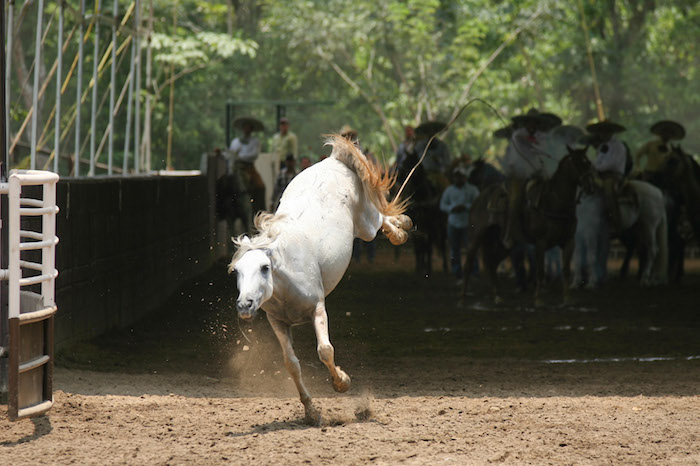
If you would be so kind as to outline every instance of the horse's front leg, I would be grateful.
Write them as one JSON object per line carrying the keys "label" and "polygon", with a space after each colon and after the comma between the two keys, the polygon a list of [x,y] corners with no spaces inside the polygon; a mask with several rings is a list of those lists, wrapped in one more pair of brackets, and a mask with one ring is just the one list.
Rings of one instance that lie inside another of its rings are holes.
{"label": "horse's front leg", "polygon": [[300,399],[304,406],[305,410],[305,418],[307,422],[314,423],[320,423],[320,414],[313,405],[311,397],[303,382],[301,375],[301,369],[299,361],[295,354],[292,344],[291,329],[289,325],[272,317],[268,312],[267,318],[280,344],[282,349],[286,367],[294,382],[300,395]]}
{"label": "horse's front leg", "polygon": [[563,300],[564,304],[570,304],[571,298],[569,292],[569,287],[571,270],[570,268],[571,260],[573,255],[574,247],[574,239],[572,238],[567,241],[562,249],[562,268],[563,290]]}
{"label": "horse's front leg", "polygon": [[544,260],[546,249],[546,244],[541,241],[536,243],[535,252],[535,262],[536,280],[534,302],[535,307],[541,307],[544,303],[541,297],[542,288],[544,281]]}
{"label": "horse's front leg", "polygon": [[317,304],[314,315],[313,323],[317,339],[317,351],[320,359],[327,367],[330,373],[334,390],[341,393],[345,392],[350,388],[351,378],[334,363],[334,349],[330,342],[328,327],[328,319],[324,301],[322,301]]}

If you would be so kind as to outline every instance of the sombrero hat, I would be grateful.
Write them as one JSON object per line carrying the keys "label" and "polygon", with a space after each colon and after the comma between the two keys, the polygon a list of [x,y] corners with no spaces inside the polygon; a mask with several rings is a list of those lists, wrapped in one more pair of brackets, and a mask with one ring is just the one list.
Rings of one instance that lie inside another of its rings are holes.
{"label": "sombrero hat", "polygon": [[684,138],[686,133],[684,127],[680,124],[674,121],[668,120],[662,120],[655,123],[651,126],[650,131],[665,140],[679,140]]}
{"label": "sombrero hat", "polygon": [[608,135],[623,132],[627,129],[623,126],[609,120],[604,120],[599,122],[590,124],[586,126],[586,130],[590,133],[601,135]]}
{"label": "sombrero hat", "polygon": [[340,130],[339,132],[341,136],[346,137],[350,136],[357,137],[358,135],[358,131],[353,128],[349,125],[345,124]]}
{"label": "sombrero hat", "polygon": [[535,126],[539,128],[541,124],[541,121],[538,117],[539,111],[533,108],[530,108],[527,113],[510,117],[513,124],[514,129],[515,129],[527,126]]}
{"label": "sombrero hat", "polygon": [[541,112],[538,116],[541,121],[541,125],[540,129],[544,131],[548,131],[554,129],[562,124],[562,119],[556,115],[552,113],[546,112]]}
{"label": "sombrero hat", "polygon": [[253,132],[260,131],[264,131],[264,127],[263,123],[259,120],[252,117],[240,117],[235,119],[233,123],[233,127],[238,129],[242,129],[244,125],[250,125]]}
{"label": "sombrero hat", "polygon": [[428,121],[421,124],[415,128],[415,134],[418,135],[428,136],[429,137],[441,131],[446,128],[446,124],[444,122],[436,121]]}
{"label": "sombrero hat", "polygon": [[493,137],[495,138],[506,139],[510,139],[511,136],[514,130],[513,125],[510,125],[500,128],[493,132]]}

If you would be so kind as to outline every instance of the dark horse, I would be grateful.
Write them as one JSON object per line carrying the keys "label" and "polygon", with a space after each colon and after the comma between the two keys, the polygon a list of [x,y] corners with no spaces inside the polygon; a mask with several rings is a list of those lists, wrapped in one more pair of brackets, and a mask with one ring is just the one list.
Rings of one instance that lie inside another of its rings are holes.
{"label": "dark horse", "polygon": [[[403,190],[402,197],[411,200],[406,214],[413,220],[415,228],[411,235],[413,242],[417,273],[427,276],[432,273],[432,259],[433,247],[436,247],[442,256],[443,262],[443,270],[446,274],[448,270],[446,251],[446,215],[439,209],[440,192],[430,181],[423,167],[419,165],[410,177]],[[397,181],[395,186],[400,187],[420,158],[413,152],[409,152],[407,156],[397,169]]]}
{"label": "dark horse", "polygon": [[[643,174],[642,178],[658,187],[663,191],[666,203],[666,213],[668,221],[669,281],[678,283],[684,274],[684,258],[687,234],[680,231],[687,220],[696,238],[700,241],[700,165],[678,145],[672,145],[671,150],[666,160],[658,171]],[[621,277],[626,277],[632,255],[637,248],[636,237],[621,238],[626,248],[626,254],[620,272]],[[647,260],[640,250],[640,262]]]}
{"label": "dark horse", "polygon": [[[575,209],[577,198],[577,186],[585,184],[587,189],[592,182],[593,174],[591,163],[586,156],[586,149],[569,149],[569,153],[560,161],[557,169],[549,180],[532,180],[526,188],[526,201],[522,213],[522,224],[523,233],[527,241],[535,245],[535,267],[536,271],[535,306],[542,304],[540,296],[544,278],[544,252],[555,246],[560,246],[563,251],[563,284],[564,300],[568,299],[569,266],[573,250],[573,241],[576,224]],[[473,203],[470,213],[470,227],[465,270],[471,270],[478,250],[482,248],[485,267],[488,272],[496,300],[499,301],[497,278],[497,266],[508,254],[501,241],[501,233],[507,222],[505,191],[503,183],[488,185]],[[464,279],[463,300],[466,295],[468,283],[468,274]]]}
{"label": "dark horse", "polygon": [[244,232],[250,233],[252,222],[252,198],[246,189],[238,173],[235,171],[232,173],[228,173],[220,177],[216,183],[216,211],[217,217],[221,220],[226,220],[228,225],[230,234],[235,235],[235,223],[237,219],[241,220]]}

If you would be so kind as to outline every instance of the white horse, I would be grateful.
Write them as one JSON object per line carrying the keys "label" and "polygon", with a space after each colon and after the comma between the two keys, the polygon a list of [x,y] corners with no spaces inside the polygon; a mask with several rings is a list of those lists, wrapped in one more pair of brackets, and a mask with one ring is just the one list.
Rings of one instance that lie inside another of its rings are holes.
{"label": "white horse", "polygon": [[[646,251],[646,258],[641,273],[641,284],[646,287],[667,283],[668,255],[667,224],[664,196],[661,191],[650,183],[638,180],[632,180],[628,183],[636,199],[634,203],[622,202],[620,206],[622,231],[631,231],[635,236],[642,250]],[[582,202],[577,208],[577,234],[574,276],[572,287],[581,286],[583,271],[583,253],[585,255],[588,271],[589,287],[596,287],[603,277],[609,248],[607,243],[608,227],[602,193],[582,197]]]}
{"label": "white horse", "polygon": [[609,251],[610,235],[603,198],[599,193],[581,193],[579,202],[576,208],[576,215],[577,221],[575,237],[575,245],[573,257],[573,275],[571,287],[578,288],[584,284],[584,277],[586,277],[586,286],[591,289],[599,287],[605,279],[607,271],[607,260]]}
{"label": "white horse", "polygon": [[281,346],[286,366],[297,386],[308,422],[320,422],[320,417],[302,380],[300,365],[292,346],[291,326],[312,321],[316,333],[318,357],[328,367],[334,389],[339,392],[348,391],[351,378],[334,363],[334,347],[330,343],[325,298],[339,283],[350,262],[354,237],[371,242],[380,228],[394,245],[405,243],[412,221],[404,213],[406,204],[397,199],[386,201],[393,179],[389,174],[382,174],[378,166],[367,159],[355,144],[335,134],[326,142],[333,147],[332,156],[303,171],[292,180],[285,190],[275,214],[263,213],[258,215],[255,222],[259,233],[252,238],[241,236],[233,241],[238,246],[228,270],[236,273],[239,295],[236,303],[239,317],[251,320],[258,308],[263,308]]}

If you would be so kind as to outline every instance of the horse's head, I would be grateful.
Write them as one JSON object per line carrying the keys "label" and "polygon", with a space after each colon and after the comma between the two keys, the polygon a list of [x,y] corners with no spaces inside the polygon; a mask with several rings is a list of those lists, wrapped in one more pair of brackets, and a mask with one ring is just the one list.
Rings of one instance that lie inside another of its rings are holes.
{"label": "horse's head", "polygon": [[[269,250],[265,249],[250,249],[242,254],[230,267],[230,271],[235,273],[239,294],[236,304],[239,317],[243,319],[252,319],[256,314],[257,309],[272,296],[273,292],[272,263]],[[251,242],[246,236],[241,243]]]}
{"label": "horse's head", "polygon": [[587,155],[588,146],[581,148],[576,148],[566,145],[568,153],[559,164],[565,163],[569,164],[576,180],[577,185],[581,187],[585,192],[590,193],[594,191],[596,185],[595,180],[595,171]]}

